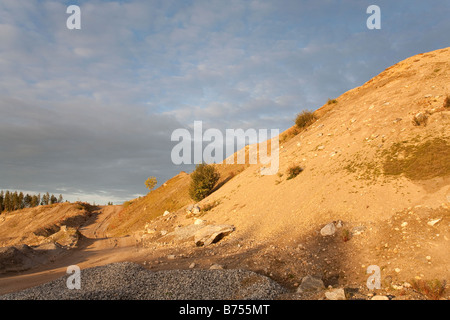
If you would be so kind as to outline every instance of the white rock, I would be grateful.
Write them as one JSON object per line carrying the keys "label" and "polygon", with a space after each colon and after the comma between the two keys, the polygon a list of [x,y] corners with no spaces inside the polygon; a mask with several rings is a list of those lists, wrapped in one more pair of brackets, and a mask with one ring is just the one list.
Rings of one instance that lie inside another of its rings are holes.
{"label": "white rock", "polygon": [[390,299],[386,296],[376,295],[375,296],[370,299],[372,300],[388,300]]}
{"label": "white rock", "polygon": [[165,211],[163,214],[163,216],[166,216],[170,214],[170,212],[169,211]]}
{"label": "white rock", "polygon": [[346,300],[346,298],[345,293],[343,288],[338,288],[340,289],[334,289],[325,293],[325,297],[329,300]]}
{"label": "white rock", "polygon": [[223,266],[218,264],[214,264],[208,269],[213,270],[222,270],[223,268]]}
{"label": "white rock", "polygon": [[194,214],[196,214],[200,213],[200,207],[197,205],[196,205],[192,208],[191,212]]}
{"label": "white rock", "polygon": [[189,266],[190,269],[192,269],[197,265],[195,263],[191,263]]}
{"label": "white rock", "polygon": [[440,219],[435,219],[430,221],[427,223],[429,226],[433,226],[442,220],[442,218],[438,218]]}
{"label": "white rock", "polygon": [[336,230],[334,223],[332,222],[323,227],[320,232],[322,236],[330,236],[335,234]]}
{"label": "white rock", "polygon": [[205,221],[206,220],[199,219],[195,219],[194,222],[195,225],[203,224]]}

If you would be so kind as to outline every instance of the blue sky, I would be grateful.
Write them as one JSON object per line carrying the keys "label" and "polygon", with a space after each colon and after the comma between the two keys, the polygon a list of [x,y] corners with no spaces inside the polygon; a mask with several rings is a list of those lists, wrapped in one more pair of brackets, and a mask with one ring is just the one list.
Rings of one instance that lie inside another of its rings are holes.
{"label": "blue sky", "polygon": [[[317,109],[326,101],[362,84],[388,67],[412,55],[449,46],[450,20],[450,4],[449,0],[421,1],[300,1],[253,1],[231,0],[209,1],[101,1],[1,0],[0,5],[0,188],[40,192],[63,193],[67,199],[117,203],[146,193],[144,182],[148,176],[155,176],[161,184],[179,171],[191,169],[171,164],[170,152],[174,144],[169,138],[174,129],[192,127],[194,120],[203,120],[203,126],[220,129],[255,128],[284,130],[290,127],[297,113],[305,109]],[[68,30],[66,9],[71,3],[81,7],[81,30]],[[381,30],[368,30],[366,8],[373,3],[381,8]]]}

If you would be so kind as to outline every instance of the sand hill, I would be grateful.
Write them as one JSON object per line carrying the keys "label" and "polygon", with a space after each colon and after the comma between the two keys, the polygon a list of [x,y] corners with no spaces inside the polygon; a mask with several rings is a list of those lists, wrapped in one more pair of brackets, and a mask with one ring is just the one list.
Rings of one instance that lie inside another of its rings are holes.
{"label": "sand hill", "polygon": [[[137,262],[154,270],[205,268],[218,264],[227,269],[247,269],[270,277],[295,293],[305,275],[310,275],[324,282],[325,287],[346,288],[347,297],[367,297],[367,266],[379,265],[383,285],[379,292],[401,298],[425,298],[410,286],[412,282],[422,280],[449,280],[450,254],[448,250],[450,235],[450,108],[443,106],[450,93],[450,47],[412,57],[398,63],[359,87],[345,93],[315,111],[318,119],[304,130],[298,130],[293,127],[280,135],[280,167],[277,175],[261,175],[262,165],[217,165],[222,177],[215,192],[198,204],[201,210],[197,214],[186,213],[187,206],[195,204],[188,196],[189,174],[182,172],[145,197],[133,200],[87,222],[79,220],[78,228],[93,231],[102,226],[102,236],[109,241],[96,248],[106,250],[94,259],[84,253],[81,264],[86,267],[124,260]],[[193,241],[194,235],[203,226],[233,226],[233,231],[217,238],[217,243],[199,246]],[[287,179],[287,169],[293,165],[299,165],[304,170],[293,179]],[[324,298],[324,292],[320,291],[300,298]],[[86,238],[99,239],[98,235],[91,233]],[[88,243],[80,249],[90,249],[94,244]],[[0,232],[7,225],[0,221]]]}

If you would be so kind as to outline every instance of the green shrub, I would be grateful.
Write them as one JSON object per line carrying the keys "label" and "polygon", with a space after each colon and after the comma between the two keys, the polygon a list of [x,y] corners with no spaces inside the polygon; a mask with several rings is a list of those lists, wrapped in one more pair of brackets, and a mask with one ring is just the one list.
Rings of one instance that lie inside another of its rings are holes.
{"label": "green shrub", "polygon": [[203,163],[198,165],[191,175],[191,182],[189,190],[189,194],[191,198],[195,201],[199,201],[207,197],[212,191],[214,187],[219,180],[220,176],[216,169],[213,165]]}
{"label": "green shrub", "polygon": [[303,168],[297,165],[293,165],[288,169],[287,173],[288,175],[287,180],[293,179],[294,178],[303,171]]}
{"label": "green shrub", "polygon": [[315,119],[316,121],[316,117],[313,112],[306,110],[297,115],[295,122],[296,126],[300,128],[305,128],[311,124]]}

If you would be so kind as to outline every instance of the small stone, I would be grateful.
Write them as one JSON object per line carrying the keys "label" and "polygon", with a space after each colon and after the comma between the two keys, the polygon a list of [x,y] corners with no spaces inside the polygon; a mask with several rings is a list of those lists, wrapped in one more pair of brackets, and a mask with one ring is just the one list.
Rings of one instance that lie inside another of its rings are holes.
{"label": "small stone", "polygon": [[194,224],[195,225],[203,224],[205,221],[206,220],[199,219],[195,219]]}
{"label": "small stone", "polygon": [[401,225],[401,227],[405,227],[409,224],[407,222],[403,222]]}
{"label": "small stone", "polygon": [[378,295],[373,296],[370,300],[388,300],[390,299],[386,296]]}
{"label": "small stone", "polygon": [[200,212],[201,211],[199,206],[197,205],[196,205],[192,208],[191,212],[194,214],[199,214]]}
{"label": "small stone", "polygon": [[167,259],[172,260],[176,259],[175,258],[175,255],[169,255],[168,254]]}
{"label": "small stone", "polygon": [[190,269],[192,269],[197,265],[195,263],[191,263],[189,266]]}
{"label": "small stone", "polygon": [[430,261],[431,260],[431,256],[426,256],[426,260]]}
{"label": "small stone", "polygon": [[440,222],[442,218],[438,218],[440,219],[435,219],[430,221],[427,223],[429,226],[433,226],[439,222]]}
{"label": "small stone", "polygon": [[335,225],[334,223],[330,223],[328,224],[322,228],[320,232],[322,236],[329,236],[334,235],[334,234],[336,231]]}
{"label": "small stone", "polygon": [[363,233],[366,229],[366,227],[364,226],[357,226],[352,229],[352,235],[359,235]]}
{"label": "small stone", "polygon": [[301,293],[311,291],[317,291],[325,289],[325,288],[324,284],[322,280],[309,275],[308,275],[303,278],[299,287],[297,291],[297,293]]}
{"label": "small stone", "polygon": [[393,284],[391,285],[393,289],[398,290],[402,290],[403,288],[403,286],[402,285],[398,286],[398,285]]}
{"label": "small stone", "polygon": [[329,300],[346,300],[346,298],[345,293],[343,288],[338,288],[340,289],[334,289],[325,293],[325,297]]}
{"label": "small stone", "polygon": [[166,216],[170,214],[170,212],[169,211],[165,211],[163,214],[163,216]]}
{"label": "small stone", "polygon": [[208,269],[213,270],[222,270],[223,268],[223,266],[218,264],[214,264]]}
{"label": "small stone", "polygon": [[397,273],[399,273],[401,270],[402,269],[396,268],[393,270]]}

